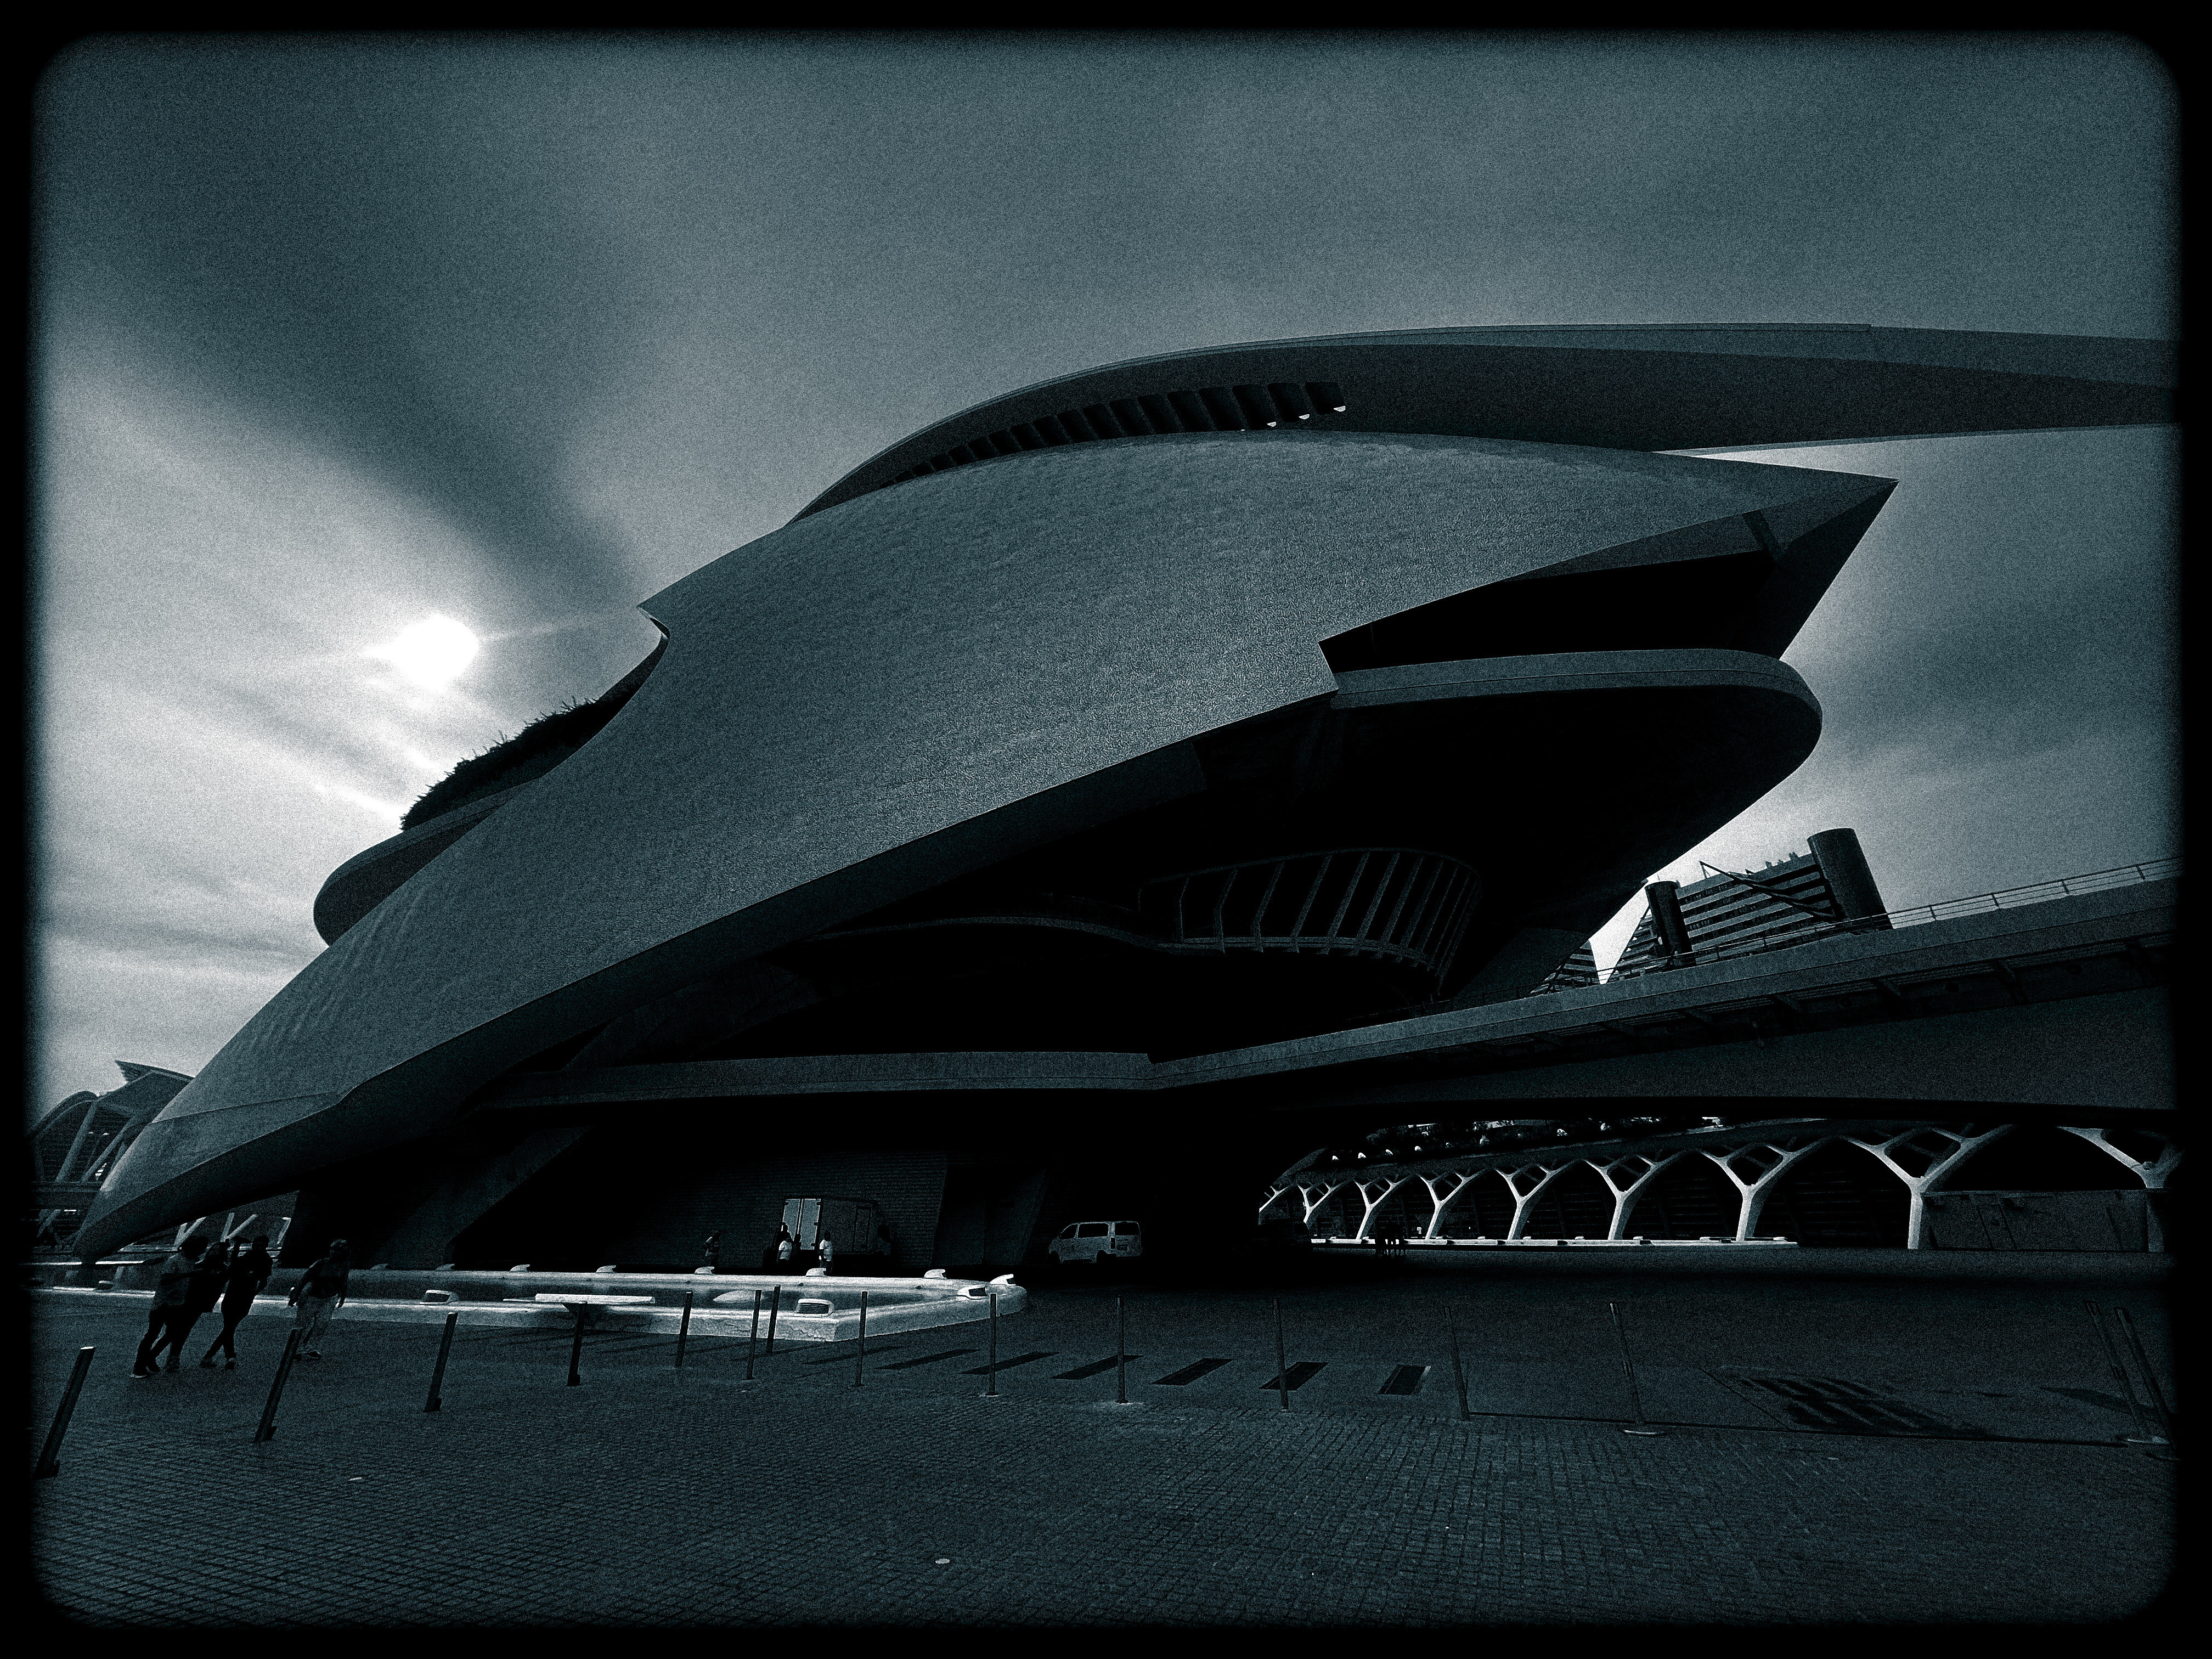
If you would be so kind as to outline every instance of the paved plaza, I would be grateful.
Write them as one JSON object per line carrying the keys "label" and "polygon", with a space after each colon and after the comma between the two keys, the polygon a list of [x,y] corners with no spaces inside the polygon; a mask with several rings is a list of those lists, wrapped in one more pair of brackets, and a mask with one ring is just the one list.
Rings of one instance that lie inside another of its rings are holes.
{"label": "paved plaza", "polygon": [[[240,1369],[129,1378],[146,1298],[88,1291],[34,1291],[33,1456],[77,1347],[99,1348],[56,1478],[34,1483],[36,1573],[52,1608],[70,1620],[109,1626],[878,1625],[1045,1626],[2106,1623],[2142,1613],[2167,1576],[2173,1462],[2140,1446],[2082,1303],[2128,1307],[2169,1393],[2162,1258],[1929,1258],[1831,1250],[1722,1266],[1550,1259],[1431,1262],[1280,1292],[1289,1411],[1281,1407],[1273,1291],[1040,1280],[1027,1312],[1000,1322],[998,1398],[986,1398],[987,1326],[906,1332],[871,1346],[856,1389],[854,1345],[778,1346],[746,1382],[744,1340],[693,1339],[680,1373],[666,1333],[587,1333],[579,1387],[568,1387],[568,1331],[461,1322],[438,1413],[422,1410],[445,1310],[398,1319],[339,1318],[318,1362],[294,1369],[272,1443],[251,1443],[288,1323],[271,1300],[243,1328]],[[1635,1437],[1611,1304],[1620,1305],[1653,1436]],[[1127,1323],[1127,1405],[1116,1404],[1116,1301]],[[1471,1417],[1461,1419],[1449,1346],[1456,1328]]]}

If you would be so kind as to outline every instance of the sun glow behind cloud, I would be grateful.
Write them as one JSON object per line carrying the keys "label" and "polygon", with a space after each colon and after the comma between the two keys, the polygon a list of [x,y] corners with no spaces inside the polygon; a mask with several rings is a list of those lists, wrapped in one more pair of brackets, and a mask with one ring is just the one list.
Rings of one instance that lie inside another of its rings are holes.
{"label": "sun glow behind cloud", "polygon": [[409,684],[428,690],[444,690],[464,672],[478,653],[481,646],[477,635],[463,623],[441,615],[434,615],[402,629],[394,639],[368,649],[363,655],[388,663]]}

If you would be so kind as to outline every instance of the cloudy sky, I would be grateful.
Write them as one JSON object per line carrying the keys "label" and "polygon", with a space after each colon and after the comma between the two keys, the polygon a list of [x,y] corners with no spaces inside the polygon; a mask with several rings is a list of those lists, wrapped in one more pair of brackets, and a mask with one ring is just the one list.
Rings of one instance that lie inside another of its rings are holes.
{"label": "cloudy sky", "polygon": [[[2147,337],[2171,336],[2171,92],[2157,63],[2127,40],[2087,36],[317,36],[94,37],[58,59],[40,89],[36,650],[42,1010],[30,1105],[117,1084],[116,1057],[194,1072],[319,949],[310,904],[331,867],[396,830],[398,813],[458,758],[622,676],[655,638],[638,601],[787,519],[855,463],[945,413],[1016,386],[1109,361],[1243,340],[1416,326],[1560,323],[1815,322]],[[1819,829],[1855,826],[1893,906],[1958,896],[2172,854],[2170,433],[2127,429],[1766,452],[1744,458],[1893,477],[1902,487],[1791,653],[1829,717],[1816,757],[1668,875],[1786,857]],[[434,617],[464,624],[482,649],[443,685],[391,647]]]}

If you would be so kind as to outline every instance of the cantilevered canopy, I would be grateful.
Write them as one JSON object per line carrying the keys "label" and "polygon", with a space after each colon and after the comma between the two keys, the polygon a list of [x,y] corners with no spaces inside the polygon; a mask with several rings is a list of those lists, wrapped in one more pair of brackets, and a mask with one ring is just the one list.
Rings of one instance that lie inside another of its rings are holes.
{"label": "cantilevered canopy", "polygon": [[2162,341],[1870,327],[1864,325],[1715,325],[1467,328],[1395,331],[1251,343],[1144,358],[1040,383],[963,410],[894,445],[842,478],[803,510],[802,517],[917,475],[1030,449],[1164,434],[1302,425],[1322,429],[1428,434],[1658,451],[2163,422],[2171,419],[2175,348]]}

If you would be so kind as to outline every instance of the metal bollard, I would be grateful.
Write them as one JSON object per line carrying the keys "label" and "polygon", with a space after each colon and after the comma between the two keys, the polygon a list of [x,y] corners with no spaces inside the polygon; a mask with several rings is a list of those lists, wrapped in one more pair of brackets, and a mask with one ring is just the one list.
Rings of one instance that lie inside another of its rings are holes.
{"label": "metal bollard", "polygon": [[765,1357],[773,1357],[777,1316],[780,1310],[781,1285],[772,1288],[769,1327],[766,1341]]}
{"label": "metal bollard", "polygon": [[680,1370],[683,1365],[696,1292],[687,1288],[683,1307],[674,1358],[674,1368]]}
{"label": "metal bollard", "polygon": [[1608,1304],[1620,1349],[1626,1376],[1633,1422],[1622,1431],[1629,1434],[1643,1436],[1659,1436],[1662,1431],[1646,1423],[1640,1399],[1640,1393],[1618,1304]]}
{"label": "metal bollard", "polygon": [[1125,1298],[1117,1296],[1116,1404],[1128,1404],[1126,1385],[1126,1322]]}
{"label": "metal bollard", "polygon": [[868,1292],[864,1289],[860,1294],[860,1313],[859,1346],[856,1354],[854,1388],[858,1389],[863,1386],[863,1370],[866,1350],[866,1334],[868,1299]]}
{"label": "metal bollard", "polygon": [[588,1309],[587,1305],[577,1307],[567,1386],[573,1387],[580,1386],[580,1364],[586,1319]]}
{"label": "metal bollard", "polygon": [[1467,1395],[1466,1382],[1461,1352],[1457,1339],[1455,1322],[1448,1323],[1449,1344],[1460,1418],[1462,1422],[1471,1420]]}
{"label": "metal bollard", "polygon": [[59,1474],[58,1455],[96,1350],[93,1346],[79,1349],[71,1376],[33,1473],[33,1479],[52,1477]]}
{"label": "metal bollard", "polygon": [[424,1408],[424,1413],[434,1413],[441,1409],[441,1385],[456,1328],[459,1312],[450,1312],[446,1316],[441,1343]]}
{"label": "metal bollard", "polygon": [[2158,1414],[2166,1437],[2170,1440],[2172,1433],[2172,1414],[2148,1359],[2147,1353],[2127,1310],[2115,1308],[2112,1312],[2133,1354],[2152,1404]]}
{"label": "metal bollard", "polygon": [[745,1380],[754,1380],[755,1348],[759,1336],[761,1303],[761,1292],[757,1287],[753,1293],[751,1323],[749,1337],[745,1376]]}
{"label": "metal bollard", "polygon": [[995,1380],[997,1341],[997,1297],[995,1293],[987,1295],[989,1308],[988,1321],[988,1346],[987,1398],[999,1398]]}
{"label": "metal bollard", "polygon": [[1291,1410],[1287,1375],[1286,1356],[1280,1300],[1278,1297],[1273,1302],[1278,1365],[1277,1382],[1282,1411]]}
{"label": "metal bollard", "polygon": [[273,1439],[275,1433],[275,1420],[283,1389],[298,1352],[302,1333],[296,1326],[288,1335],[285,1347],[280,1359],[261,1418],[253,1437],[253,1443],[259,1444]]}
{"label": "metal bollard", "polygon": [[2136,1435],[2121,1437],[2125,1443],[2165,1444],[2164,1437],[2153,1434],[2145,1419],[2138,1397],[2112,1340],[2104,1318],[2096,1303],[2084,1303],[2103,1346],[2111,1374],[2122,1390],[2136,1429]]}

